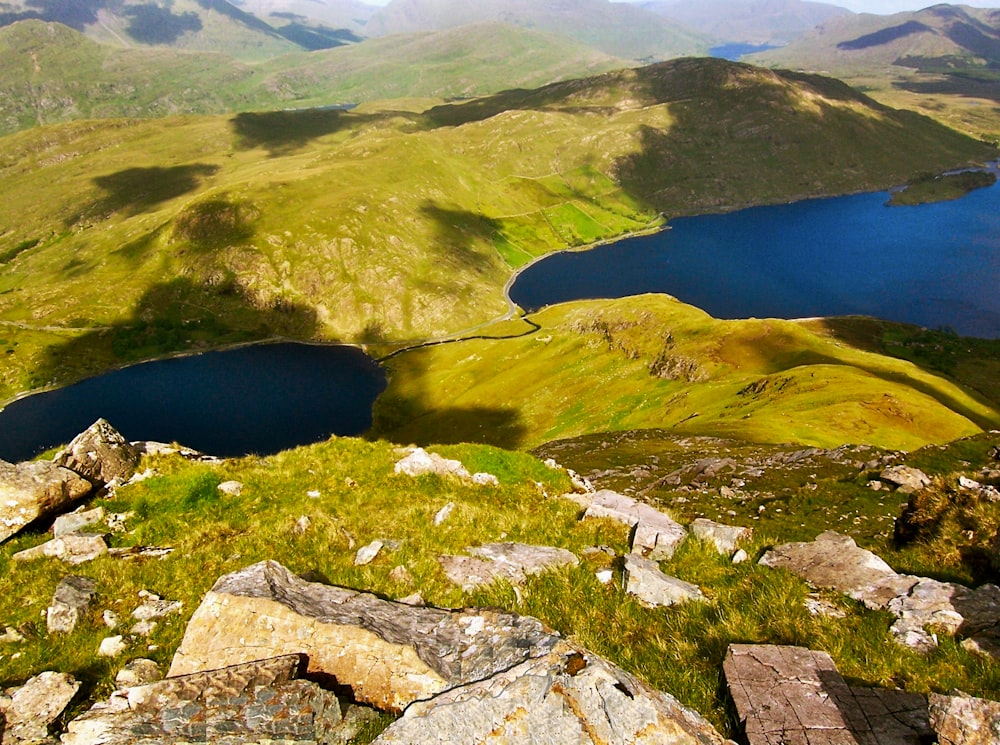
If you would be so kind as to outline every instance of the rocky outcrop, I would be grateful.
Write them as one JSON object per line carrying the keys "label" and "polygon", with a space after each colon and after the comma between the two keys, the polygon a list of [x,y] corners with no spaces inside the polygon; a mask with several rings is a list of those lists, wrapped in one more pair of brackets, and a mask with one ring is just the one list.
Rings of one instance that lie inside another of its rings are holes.
{"label": "rocky outcrop", "polygon": [[653,690],[606,660],[562,640],[545,655],[524,662],[486,680],[455,688],[428,701],[412,704],[398,721],[391,725],[374,742],[384,745],[439,742],[457,745],[476,745],[502,742],[529,745],[563,745],[655,743],[662,745],[723,745],[728,742],[699,714],[679,704],[672,696]]}
{"label": "rocky outcrop", "polygon": [[649,505],[609,490],[600,490],[588,499],[588,505],[584,514],[584,518],[606,518],[616,520],[632,527],[633,533],[631,544],[632,552],[657,561],[669,559],[686,536],[687,532],[684,527],[668,516]]}
{"label": "rocky outcrop", "polygon": [[912,575],[899,574],[872,552],[859,548],[851,538],[827,531],[813,541],[780,545],[765,554],[758,563],[770,567],[788,569],[815,586],[839,590],[873,609],[891,611],[897,618],[891,629],[897,643],[922,651],[927,651],[937,646],[935,631],[968,637],[963,644],[966,648],[990,654],[1000,654],[1000,588],[987,584],[975,589]]}
{"label": "rocky outcrop", "polygon": [[1000,740],[1000,702],[971,697],[964,694],[945,696],[932,693],[929,697],[929,712],[931,724],[938,736],[938,745],[996,745]]}
{"label": "rocky outcrop", "polygon": [[640,602],[650,607],[670,606],[690,601],[705,601],[705,596],[697,586],[667,575],[660,570],[658,563],[635,554],[630,554],[625,559],[626,592],[638,598]]}
{"label": "rocky outcrop", "polygon": [[57,538],[68,534],[80,532],[83,528],[103,522],[105,518],[105,511],[103,507],[99,506],[89,510],[79,510],[63,515],[57,516],[53,524],[53,535]]}
{"label": "rocky outcrop", "polygon": [[14,464],[0,460],[0,542],[5,541],[36,520],[53,515],[90,493],[92,489],[91,483],[73,471],[48,461],[42,461]]}
{"label": "rocky outcrop", "polygon": [[919,469],[904,465],[897,465],[882,470],[880,474],[881,480],[894,485],[903,493],[912,493],[930,485],[931,481],[928,475]]}
{"label": "rocky outcrop", "polygon": [[427,699],[449,688],[487,678],[529,659],[546,654],[559,639],[535,619],[487,609],[454,612],[440,609],[412,607],[351,590],[303,581],[276,562],[262,562],[219,579],[193,616],[171,665],[169,677],[285,654],[307,654],[309,675],[331,678],[352,691],[355,700],[397,713],[415,700]]}
{"label": "rocky outcrop", "polygon": [[756,645],[730,645],[724,663],[724,676],[749,745],[788,745],[792,743],[807,743],[811,745],[920,745],[934,739],[928,720],[926,700],[921,696],[896,690],[849,687],[827,654],[799,647]]}
{"label": "rocky outcrop", "polygon": [[103,486],[115,480],[125,482],[134,474],[140,459],[140,453],[112,426],[103,418],[98,420],[86,430],[75,437],[66,448],[55,456],[54,462],[81,475],[96,485]]}
{"label": "rocky outcrop", "polygon": [[27,561],[45,558],[57,558],[71,565],[76,565],[90,561],[109,552],[105,534],[77,533],[70,533],[53,539],[42,544],[13,554],[12,558],[17,561]]}
{"label": "rocky outcrop", "polygon": [[310,745],[336,742],[335,732],[342,719],[342,707],[336,696],[313,682],[298,679],[302,661],[298,655],[294,655],[167,679],[127,689],[98,704],[70,723],[62,745],[126,745],[198,743],[225,745],[271,742]]}

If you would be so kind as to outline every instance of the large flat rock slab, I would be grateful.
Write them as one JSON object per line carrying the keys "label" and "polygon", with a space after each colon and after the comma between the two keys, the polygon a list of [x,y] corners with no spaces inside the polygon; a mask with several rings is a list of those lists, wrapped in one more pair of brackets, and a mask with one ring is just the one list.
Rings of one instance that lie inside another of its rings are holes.
{"label": "large flat rock slab", "polygon": [[452,745],[485,745],[489,743],[517,743],[521,745],[570,745],[654,743],[658,745],[731,745],[699,714],[681,705],[671,695],[656,691],[603,658],[562,641],[545,656],[525,662],[489,679],[454,689],[425,702],[415,703],[374,742],[379,744],[448,743]]}
{"label": "large flat rock slab", "polygon": [[631,541],[632,552],[656,561],[669,559],[687,536],[686,529],[667,515],[644,503],[610,490],[601,490],[590,496],[584,518],[607,518],[629,525],[633,530]]}
{"label": "large flat rock slab", "polygon": [[306,654],[310,676],[333,679],[352,690],[355,700],[398,713],[415,700],[427,699],[449,688],[485,679],[551,650],[560,637],[544,628],[537,619],[489,609],[459,611],[414,607],[343,588],[306,582],[276,562],[261,562],[219,579],[193,615],[169,672],[169,677],[288,654]]}
{"label": "large flat rock slab", "polygon": [[730,645],[724,664],[725,679],[750,745],[921,745],[934,736],[928,721],[927,702],[922,696],[893,690],[854,688],[847,685],[828,654],[798,647],[759,645]]}

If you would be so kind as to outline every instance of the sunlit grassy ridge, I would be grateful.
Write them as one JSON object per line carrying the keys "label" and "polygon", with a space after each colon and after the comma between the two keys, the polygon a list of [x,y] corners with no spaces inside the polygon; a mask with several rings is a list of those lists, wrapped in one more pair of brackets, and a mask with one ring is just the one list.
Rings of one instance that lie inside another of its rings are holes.
{"label": "sunlit grassy ridge", "polygon": [[[0,686],[16,684],[45,668],[70,672],[85,683],[77,709],[110,691],[114,675],[127,660],[143,655],[167,665],[180,641],[187,621],[217,577],[264,559],[278,560],[294,571],[396,599],[418,591],[429,603],[446,607],[492,605],[536,616],[559,632],[608,657],[705,714],[726,732],[734,733],[718,678],[727,644],[737,642],[797,644],[829,651],[843,673],[858,683],[945,692],[955,687],[982,696],[1000,689],[1000,664],[969,654],[948,638],[926,657],[900,648],[889,639],[890,617],[832,593],[823,595],[847,615],[842,620],[811,615],[802,605],[809,588],[791,575],[758,566],[753,560],[737,566],[692,538],[663,569],[703,588],[709,601],[672,608],[647,609],[621,591],[619,570],[612,585],[601,585],[594,572],[619,567],[603,552],[583,558],[579,567],[534,578],[516,592],[505,584],[466,594],[446,579],[436,557],[485,542],[508,540],[565,547],[581,557],[585,548],[604,544],[620,555],[628,550],[627,528],[611,521],[579,521],[579,505],[556,496],[570,487],[564,472],[552,470],[530,456],[477,445],[439,447],[440,454],[461,459],[470,470],[493,472],[501,487],[481,487],[448,478],[394,476],[392,463],[401,455],[390,443],[337,439],[266,458],[245,458],[212,465],[185,462],[175,456],[147,459],[141,466],[155,468],[159,474],[99,502],[108,511],[128,513],[125,532],[112,536],[114,546],[148,545],[171,546],[176,550],[162,560],[130,561],[101,558],[73,570],[97,581],[98,601],[71,635],[47,635],[40,617],[66,568],[55,561],[13,562],[10,555],[47,538],[42,530],[30,532],[0,547],[0,623],[21,629],[28,641],[0,650]],[[125,654],[114,660],[93,655],[103,637],[129,629],[141,589],[184,603],[182,613],[163,619],[147,640],[132,640]],[[831,510],[810,516],[812,529],[844,528],[838,499],[844,485],[822,475],[812,497],[829,503]],[[353,566],[354,551],[375,539],[400,542],[365,567]],[[747,548],[754,558],[782,536],[762,530]],[[101,612],[110,608],[124,621],[115,633],[102,624]],[[239,496],[221,494],[216,485],[231,478],[244,483]],[[945,456],[932,472],[947,473],[964,451]],[[397,565],[405,565],[413,581],[395,582],[389,575]],[[448,502],[456,503],[450,517],[438,527],[434,515]],[[898,507],[888,498],[880,513],[890,521]],[[871,507],[877,511],[876,495],[868,490]]]}
{"label": "sunlit grassy ridge", "polygon": [[[885,356],[837,331],[844,321],[805,323],[780,320],[721,321],[665,295],[647,295],[613,301],[583,301],[558,305],[530,316],[538,331],[512,324],[483,331],[486,335],[511,338],[482,339],[412,351],[389,360],[390,389],[375,403],[375,433],[405,441],[485,441],[509,447],[532,447],[548,440],[589,432],[664,427],[678,433],[730,436],[758,442],[796,442],[833,447],[849,441],[909,450],[929,442],[944,442],[1000,425],[1000,403],[976,375],[960,384],[940,370]],[[971,356],[996,365],[1000,342],[985,342]]]}
{"label": "sunlit grassy ridge", "polygon": [[508,309],[501,290],[515,267],[549,251],[589,243],[660,224],[660,212],[674,215],[889,186],[917,175],[988,157],[995,151],[920,117],[884,109],[830,79],[780,74],[716,60],[683,60],[433,108],[413,100],[366,105],[351,112],[311,111],[81,122],[32,130],[4,138],[0,159],[0,321],[6,346],[0,373],[0,396],[171,351],[277,335],[354,342],[410,342],[468,329],[502,315]]}

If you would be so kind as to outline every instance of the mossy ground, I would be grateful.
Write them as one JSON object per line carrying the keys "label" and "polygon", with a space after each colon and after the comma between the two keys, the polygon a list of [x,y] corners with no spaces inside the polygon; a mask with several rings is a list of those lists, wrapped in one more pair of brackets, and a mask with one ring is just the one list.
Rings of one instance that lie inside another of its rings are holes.
{"label": "mossy ground", "polygon": [[[176,550],[164,559],[137,561],[103,558],[71,570],[97,580],[99,602],[70,636],[48,636],[43,615],[59,579],[70,571],[54,560],[12,562],[11,554],[46,539],[43,525],[0,547],[0,623],[37,634],[0,650],[0,685],[13,685],[46,668],[70,672],[84,682],[84,695],[74,709],[108,693],[115,673],[126,660],[143,655],[167,664],[181,639],[187,620],[218,576],[264,559],[276,559],[296,572],[317,572],[331,582],[396,598],[418,591],[430,604],[446,607],[492,605],[538,617],[553,628],[618,663],[705,714],[726,733],[734,730],[720,683],[721,664],[727,645],[734,642],[797,644],[828,651],[846,676],[861,684],[902,687],[912,691],[947,691],[954,687],[988,697],[1000,689],[1000,664],[967,653],[949,639],[926,657],[897,647],[889,638],[890,618],[832,593],[823,596],[846,614],[841,620],[811,615],[802,605],[809,588],[792,575],[758,566],[753,560],[739,565],[690,538],[663,569],[703,588],[709,601],[662,609],[647,609],[621,591],[619,566],[604,554],[583,559],[579,567],[534,577],[517,590],[503,583],[466,594],[447,581],[435,557],[484,542],[507,540],[562,546],[579,555],[589,546],[610,546],[619,556],[628,550],[627,528],[610,520],[580,521],[578,505],[558,496],[570,487],[565,472],[550,469],[530,455],[474,445],[441,446],[434,451],[462,460],[470,470],[495,473],[500,488],[474,486],[450,478],[394,476],[399,450],[390,443],[341,438],[268,457],[231,460],[216,465],[187,462],[174,455],[146,459],[141,467],[155,469],[158,475],[118,491],[112,499],[92,501],[110,511],[128,513],[127,532],[113,535],[113,545],[166,545]],[[761,524],[747,549],[755,559],[766,547],[791,536],[833,527],[869,542],[870,530],[852,519],[854,504],[842,502],[843,479],[816,474],[814,497],[829,508],[808,513],[808,531],[786,529],[780,520]],[[126,628],[143,589],[183,602],[183,613],[163,619],[148,639],[133,641],[124,655],[114,660],[94,657],[100,639],[112,633],[101,622],[101,610],[115,610]],[[353,566],[354,551],[375,538],[400,541],[396,550],[385,549],[368,567]],[[898,498],[867,506],[890,522],[898,509]],[[244,483],[240,496],[224,495],[215,487],[228,478]],[[401,584],[389,579],[392,568],[405,564],[414,581]],[[457,504],[449,519],[435,528],[433,517],[448,501]],[[943,469],[953,468],[961,449],[937,455]],[[596,579],[596,570],[615,568],[616,580],[605,586]],[[310,517],[310,527],[300,534],[294,526],[302,515]],[[753,446],[729,443],[736,458]],[[916,547],[911,550],[929,560],[931,549]],[[684,523],[690,518],[686,507],[674,512]],[[976,454],[987,445],[975,440]],[[801,474],[789,472],[789,484]]]}

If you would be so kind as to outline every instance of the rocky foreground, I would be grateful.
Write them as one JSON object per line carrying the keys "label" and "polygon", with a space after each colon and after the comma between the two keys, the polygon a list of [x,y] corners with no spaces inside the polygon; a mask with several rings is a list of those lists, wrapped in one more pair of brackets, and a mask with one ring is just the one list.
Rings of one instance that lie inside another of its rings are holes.
{"label": "rocky foreground", "polygon": [[[43,671],[0,697],[2,743],[65,743],[69,745],[150,745],[154,743],[348,743],[381,711],[396,717],[375,743],[654,743],[708,745],[730,742],[698,713],[528,616],[487,608],[456,610],[426,607],[418,594],[401,602],[300,577],[277,562],[265,560],[218,578],[191,618],[168,671],[143,658],[124,660],[123,635],[107,636],[97,654],[122,660],[115,694],[70,719],[63,713],[78,700],[79,683],[60,671]],[[961,694],[930,696],[848,685],[824,651],[791,647],[732,644],[722,671],[743,735],[750,744],[975,745],[1000,742],[1000,703]],[[975,589],[899,572],[846,536],[827,531],[812,541],[776,545],[758,559],[761,565],[798,574],[815,587],[832,589],[895,616],[892,637],[901,645],[927,654],[948,634],[976,655],[1000,655],[1000,589],[990,583]],[[14,556],[19,561],[59,561],[73,567],[110,552],[100,525],[112,530],[121,517],[97,509],[65,513],[83,497],[134,479],[141,455],[158,446],[130,444],[101,420],[48,463],[0,464],[0,522],[10,536],[41,520],[55,520],[53,540]],[[630,553],[621,558],[624,591],[652,608],[707,600],[700,587],[662,573],[660,566],[686,540],[700,540],[735,563],[747,561],[752,529],[700,519],[685,527],[645,502],[576,479],[579,491],[565,496],[579,503],[582,519],[614,520],[630,527]],[[580,563],[580,557],[561,547],[502,542],[469,546],[464,554],[437,558],[448,579],[466,589],[501,580],[516,586],[530,575]],[[97,610],[93,579],[68,573],[58,585],[45,618],[48,634],[70,633],[81,617]],[[497,477],[467,471],[462,464],[415,448],[397,462],[396,473],[409,477],[432,473],[494,489]],[[147,592],[133,611],[127,636],[143,636],[160,620],[180,611],[180,604]],[[887,469],[882,478],[899,488],[919,490],[923,474]],[[392,546],[378,540],[358,550],[354,563],[364,564]],[[435,524],[449,520],[448,504],[434,517]],[[17,629],[6,629],[3,641],[16,642]],[[240,490],[240,483],[226,481],[219,490]],[[603,569],[597,577],[611,583],[614,573]],[[140,547],[152,555],[166,548]],[[836,612],[818,603],[816,612]]]}

